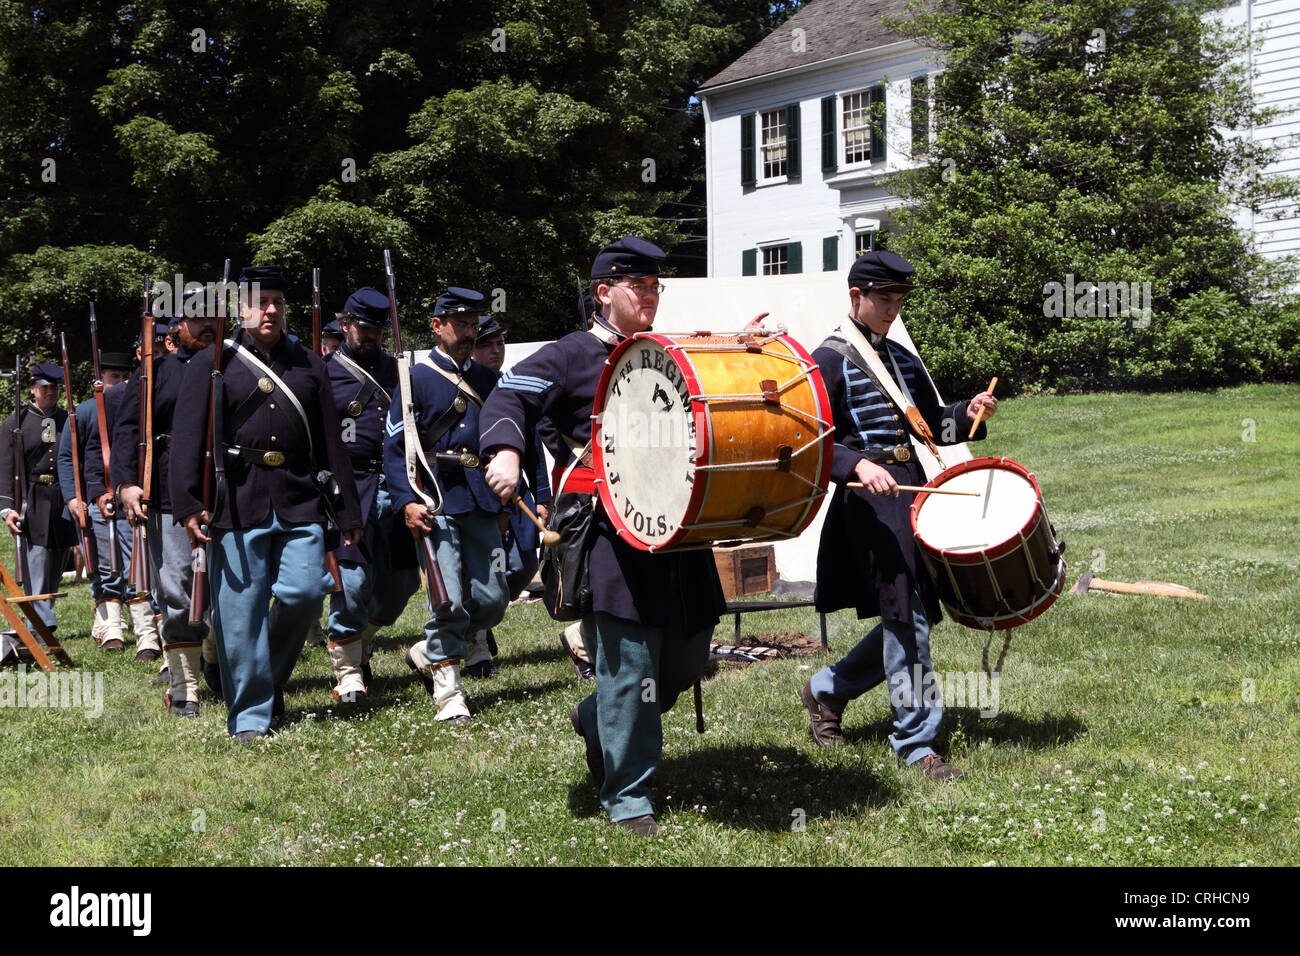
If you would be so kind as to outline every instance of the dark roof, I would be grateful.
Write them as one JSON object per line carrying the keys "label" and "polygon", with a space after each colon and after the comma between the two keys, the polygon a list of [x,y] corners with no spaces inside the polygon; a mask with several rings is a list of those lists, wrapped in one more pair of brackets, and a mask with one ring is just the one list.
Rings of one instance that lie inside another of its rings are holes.
{"label": "dark roof", "polygon": [[[882,46],[903,39],[902,35],[883,27],[880,20],[883,15],[906,19],[906,0],[812,0],[779,27],[699,88],[700,92],[731,82],[760,76]],[[792,31],[797,28],[805,30],[804,52],[794,52]]]}

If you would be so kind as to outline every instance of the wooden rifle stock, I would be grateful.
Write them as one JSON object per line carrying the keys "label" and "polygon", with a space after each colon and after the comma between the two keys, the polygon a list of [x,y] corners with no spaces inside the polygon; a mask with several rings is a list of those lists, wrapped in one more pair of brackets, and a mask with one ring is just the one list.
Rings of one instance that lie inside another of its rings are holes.
{"label": "wooden rifle stock", "polygon": [[24,584],[29,576],[24,569],[26,561],[26,549],[24,545],[25,531],[22,524],[25,514],[26,492],[26,464],[21,431],[26,404],[22,400],[22,368],[21,357],[16,354],[14,378],[15,386],[15,422],[11,437],[12,446],[13,480],[12,494],[15,512],[18,516],[19,531],[15,538],[15,581],[20,584]]}
{"label": "wooden rifle stock", "polygon": [[66,404],[68,413],[67,425],[69,432],[74,479],[75,497],[81,506],[80,516],[74,516],[84,566],[88,575],[94,575],[96,571],[92,543],[93,535],[89,523],[88,504],[85,499],[81,468],[78,431],[75,411],[76,407],[71,390],[70,375],[70,365],[66,345],[66,335],[60,332],[61,354],[65,385]]}
{"label": "wooden rifle stock", "polygon": [[[137,472],[143,493],[141,508],[147,512],[152,484],[152,390],[151,386],[153,347],[153,320],[149,305],[150,280],[145,275],[141,323],[141,368],[139,408],[139,438],[137,454]],[[133,546],[129,582],[138,596],[150,591],[150,579],[146,522],[141,521],[133,525]]]}
{"label": "wooden rifle stock", "polygon": [[[427,596],[431,612],[435,614],[450,607],[451,601],[436,556],[436,550],[428,532],[423,533],[411,528],[425,571],[425,580]],[[391,327],[394,351],[401,361],[402,350],[395,289],[395,279],[390,250],[384,249],[384,255]],[[417,466],[414,472],[415,489],[421,496],[424,492],[422,480]],[[404,442],[419,441],[419,435],[404,434]],[[401,401],[409,403],[413,400],[410,394],[403,393]]]}
{"label": "wooden rifle stock", "polygon": [[106,517],[109,546],[109,570],[112,575],[121,574],[115,504],[115,494],[110,475],[111,452],[106,413],[106,408],[94,304],[92,300],[90,304],[90,321],[92,356],[94,371],[93,391],[95,398],[105,486],[109,498]]}
{"label": "wooden rifle stock", "polygon": [[[224,349],[229,276],[232,261],[226,258],[216,312],[220,322],[213,345],[214,352],[209,394],[202,496],[203,507],[209,516],[209,529],[214,516],[213,496],[219,443],[222,436],[217,435],[215,426],[217,402],[220,398],[221,360]],[[199,542],[192,550],[192,579],[188,625],[202,627],[209,605],[209,593],[206,563],[206,546]]]}

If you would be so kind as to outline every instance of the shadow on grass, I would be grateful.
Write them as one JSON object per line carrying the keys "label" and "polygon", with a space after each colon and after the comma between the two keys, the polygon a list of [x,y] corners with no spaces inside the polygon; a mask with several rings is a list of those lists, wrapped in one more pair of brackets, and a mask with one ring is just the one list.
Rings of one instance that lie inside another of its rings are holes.
{"label": "shadow on grass", "polygon": [[[1008,712],[984,719],[976,708],[946,708],[934,749],[947,754],[953,736],[959,736],[968,745],[986,740],[993,744],[1010,743],[1036,748],[1057,747],[1087,732],[1087,726],[1073,714],[1046,714],[1031,718]],[[894,729],[892,719],[882,719],[866,725],[845,727],[844,732],[850,744],[887,742]]]}
{"label": "shadow on grass", "polygon": [[[653,782],[653,802],[658,813],[704,807],[702,815],[712,822],[739,829],[761,830],[774,833],[789,831],[797,811],[812,819],[890,805],[900,793],[895,783],[861,766],[845,766],[815,758],[813,754],[793,747],[743,746],[710,748],[679,757],[666,756]],[[571,788],[568,803],[573,815],[586,818],[603,814],[594,783],[585,772],[580,782]],[[811,796],[803,786],[810,783],[814,786]]]}

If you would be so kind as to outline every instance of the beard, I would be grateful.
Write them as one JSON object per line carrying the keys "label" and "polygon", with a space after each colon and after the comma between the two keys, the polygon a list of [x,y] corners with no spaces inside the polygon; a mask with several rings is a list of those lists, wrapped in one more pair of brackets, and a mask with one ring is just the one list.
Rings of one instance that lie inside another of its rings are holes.
{"label": "beard", "polygon": [[213,330],[207,342],[190,334],[186,328],[185,322],[178,327],[178,335],[181,343],[191,352],[196,352],[201,351],[210,345],[217,337]]}

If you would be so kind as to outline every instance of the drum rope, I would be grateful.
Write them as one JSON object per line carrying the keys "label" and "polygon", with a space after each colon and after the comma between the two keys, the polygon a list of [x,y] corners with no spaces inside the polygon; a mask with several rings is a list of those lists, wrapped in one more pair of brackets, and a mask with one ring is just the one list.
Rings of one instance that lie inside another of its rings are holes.
{"label": "drum rope", "polygon": [[983,669],[990,678],[996,674],[1000,674],[1012,637],[1013,629],[1007,629],[1003,645],[994,669],[990,672],[988,658],[988,653],[991,642],[997,630],[990,627],[989,637],[984,646],[982,657]]}

